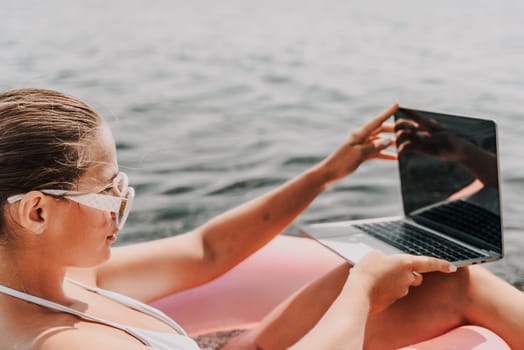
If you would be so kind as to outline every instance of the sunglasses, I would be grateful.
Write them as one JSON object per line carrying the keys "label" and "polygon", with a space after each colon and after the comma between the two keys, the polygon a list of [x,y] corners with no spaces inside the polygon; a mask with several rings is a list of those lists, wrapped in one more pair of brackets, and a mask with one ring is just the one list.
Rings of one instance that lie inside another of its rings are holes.
{"label": "sunglasses", "polygon": [[[128,186],[128,178],[125,173],[121,172],[114,179],[112,184],[109,188],[118,190],[119,196],[115,196],[96,193],[88,193],[64,190],[52,189],[46,189],[38,190],[42,193],[67,199],[92,208],[104,211],[108,211],[114,214],[117,228],[121,231],[128,217],[134,197],[135,193],[133,188]],[[25,194],[17,194],[7,198],[8,203],[15,203],[23,198]]]}

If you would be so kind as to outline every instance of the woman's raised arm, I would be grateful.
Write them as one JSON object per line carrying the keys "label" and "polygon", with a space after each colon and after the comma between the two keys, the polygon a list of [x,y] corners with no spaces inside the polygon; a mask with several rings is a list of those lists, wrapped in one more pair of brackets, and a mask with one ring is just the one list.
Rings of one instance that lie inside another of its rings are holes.
{"label": "woman's raised arm", "polygon": [[399,105],[395,104],[366,125],[359,129],[331,155],[315,166],[268,193],[215,217],[205,224],[187,234],[165,239],[115,249],[113,256],[108,262],[98,268],[97,280],[100,286],[123,291],[143,300],[149,300],[206,282],[224,273],[271,240],[292,222],[314,199],[326,186],[339,180],[356,170],[361,163],[370,158],[396,159],[396,155],[388,154],[383,150],[392,144],[391,138],[383,138],[382,133],[393,131],[393,126],[383,124],[397,109]]}

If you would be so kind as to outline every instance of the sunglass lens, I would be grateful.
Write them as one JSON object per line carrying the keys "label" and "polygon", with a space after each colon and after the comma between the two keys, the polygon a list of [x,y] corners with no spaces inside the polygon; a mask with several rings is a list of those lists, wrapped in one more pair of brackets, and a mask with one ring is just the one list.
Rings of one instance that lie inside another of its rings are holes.
{"label": "sunglass lens", "polygon": [[132,203],[134,196],[134,189],[128,186],[125,190],[124,196],[125,200],[122,200],[117,220],[117,225],[119,229],[122,229],[126,221],[128,216],[131,209]]}

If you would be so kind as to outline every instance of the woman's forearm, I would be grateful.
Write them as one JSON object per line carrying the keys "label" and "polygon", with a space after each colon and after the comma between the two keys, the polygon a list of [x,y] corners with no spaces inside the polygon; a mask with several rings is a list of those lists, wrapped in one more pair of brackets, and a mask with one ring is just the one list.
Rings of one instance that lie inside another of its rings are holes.
{"label": "woman's forearm", "polygon": [[206,247],[214,260],[213,265],[218,268],[228,268],[237,263],[261,247],[285,229],[323,190],[327,181],[324,169],[321,164],[303,173],[268,193],[224,213],[216,217],[198,229]]}
{"label": "woman's forearm", "polygon": [[328,310],[315,326],[301,339],[290,348],[291,350],[330,349],[359,350],[363,348],[364,340],[365,328],[370,307],[369,297],[365,289],[356,282],[349,280],[337,298]]}

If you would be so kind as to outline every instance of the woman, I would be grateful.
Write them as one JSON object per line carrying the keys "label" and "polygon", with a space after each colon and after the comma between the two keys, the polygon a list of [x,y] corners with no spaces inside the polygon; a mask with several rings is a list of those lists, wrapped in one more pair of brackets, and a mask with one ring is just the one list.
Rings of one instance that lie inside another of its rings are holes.
{"label": "woman", "polygon": [[[392,142],[382,137],[382,133],[393,132],[392,127],[382,124],[396,111],[396,104],[354,134],[334,153],[317,165],[271,192],[215,218],[189,233],[170,238],[110,249],[129,212],[133,194],[125,175],[118,171],[115,144],[107,124],[87,105],[77,99],[55,91],[25,89],[3,92],[0,96],[0,198],[2,205],[0,259],[0,301],[2,334],[0,344],[1,349],[131,349],[198,349],[197,345],[174,323],[137,301],[145,302],[210,281],[230,269],[281,232],[323,189],[352,172],[366,159],[394,157],[383,152]],[[520,333],[524,326],[524,299],[521,292],[479,267],[459,269],[442,260],[404,255],[386,257],[375,251],[354,267],[342,265],[298,292],[268,315],[257,327],[230,341],[226,349],[323,349],[392,348],[429,338],[464,323],[478,324],[494,330],[515,349],[524,348]],[[497,289],[497,298],[490,292]]]}

